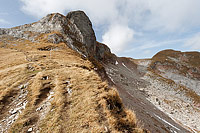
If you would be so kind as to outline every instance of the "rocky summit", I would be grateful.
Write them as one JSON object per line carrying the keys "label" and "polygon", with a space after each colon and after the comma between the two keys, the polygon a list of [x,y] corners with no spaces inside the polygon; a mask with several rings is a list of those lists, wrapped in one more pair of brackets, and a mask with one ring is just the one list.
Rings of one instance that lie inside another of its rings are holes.
{"label": "rocky summit", "polygon": [[[31,24],[28,24],[9,29],[0,29],[0,35],[4,35],[4,34],[12,36],[16,38],[23,38],[28,40],[32,42],[38,42],[38,37],[42,34],[49,34],[46,39],[50,42],[56,44],[63,42],[67,44],[69,47],[83,55],[88,57],[91,56],[96,56],[94,57],[98,59],[102,59],[106,56],[105,55],[106,52],[110,52],[109,48],[105,45],[100,45],[100,46],[97,44],[95,34],[92,27],[92,24],[87,15],[82,11],[78,11],[74,12],[71,12],[66,15],[68,16],[64,16],[58,13],[50,14],[43,18],[39,21]],[[53,33],[54,31],[54,34],[50,34],[48,33]],[[96,47],[99,46],[99,48]]]}
{"label": "rocky summit", "polygon": [[92,132],[97,133],[145,133],[149,132],[168,133],[177,133],[200,132],[200,126],[199,119],[200,113],[200,53],[198,52],[185,52],[170,50],[161,51],[150,59],[135,59],[123,57],[118,57],[110,51],[109,47],[101,43],[96,41],[95,33],[89,18],[83,11],[74,11],[69,13],[65,16],[58,13],[49,14],[37,22],[7,29],[3,28],[0,29],[0,126],[0,132],[4,133],[13,132],[17,133],[28,132],[39,133],[41,132],[54,133]]}

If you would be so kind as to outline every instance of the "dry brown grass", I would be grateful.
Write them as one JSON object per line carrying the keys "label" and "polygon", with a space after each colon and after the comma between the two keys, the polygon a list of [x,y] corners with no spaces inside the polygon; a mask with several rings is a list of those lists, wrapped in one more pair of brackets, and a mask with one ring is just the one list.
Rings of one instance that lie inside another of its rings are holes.
{"label": "dry brown grass", "polygon": [[102,99],[100,102],[103,107],[105,111],[106,117],[107,115],[109,125],[111,125],[111,130],[114,132],[144,132],[143,130],[137,127],[137,120],[135,115],[132,111],[125,109],[119,96],[115,89],[109,89],[108,92],[104,92],[102,95],[103,98]]}
{"label": "dry brown grass", "polygon": [[[0,70],[1,76],[0,87],[1,91],[0,95],[0,99],[6,99],[10,96],[14,97],[14,93],[16,89],[16,95],[18,94],[20,89],[17,87],[20,85],[28,82],[30,84],[24,89],[28,91],[28,95],[25,99],[29,101],[26,107],[19,116],[19,118],[14,122],[8,132],[27,132],[28,128],[33,128],[33,132],[39,130],[46,133],[52,132],[54,133],[91,132],[95,133],[102,132],[143,132],[143,130],[137,126],[137,119],[132,111],[125,109],[119,96],[116,90],[108,85],[94,70],[95,66],[99,68],[99,70],[103,69],[101,65],[81,58],[81,56],[67,47],[64,43],[56,44],[59,49],[52,52],[50,58],[50,51],[39,51],[38,48],[49,46],[54,44],[43,42],[35,44],[28,41],[24,41],[20,42],[15,42],[19,44],[13,48],[16,50],[10,50],[10,47],[0,49],[0,54],[2,58],[0,60]],[[49,91],[54,91],[53,99],[48,101]],[[39,111],[35,110],[43,105],[46,105]],[[10,106],[10,100],[5,104]],[[4,106],[5,102],[3,101],[0,106]],[[48,80],[43,78],[48,76]],[[50,104],[47,107],[46,103]],[[10,60],[7,60],[8,56]],[[28,62],[27,58],[30,59]],[[69,92],[71,89],[72,93]]]}

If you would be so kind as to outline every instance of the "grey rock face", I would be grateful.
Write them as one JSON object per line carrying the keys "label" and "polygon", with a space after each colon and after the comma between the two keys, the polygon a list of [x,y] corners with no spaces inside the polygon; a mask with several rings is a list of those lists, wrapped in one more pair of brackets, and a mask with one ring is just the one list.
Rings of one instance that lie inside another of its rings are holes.
{"label": "grey rock face", "polygon": [[97,43],[96,52],[97,58],[100,60],[104,59],[107,55],[105,54],[110,54],[111,52],[109,48],[109,47],[106,46],[106,45],[99,43]]}
{"label": "grey rock face", "polygon": [[64,42],[63,36],[55,33],[56,34],[52,34],[48,36],[48,40],[50,43],[59,44],[60,42]]}
{"label": "grey rock face", "polygon": [[53,13],[55,14],[49,14],[45,17],[44,17],[39,21],[38,22],[33,24],[28,30],[36,32],[47,33],[54,31],[63,31],[63,27],[67,25],[67,20],[64,18],[66,17],[58,13]]}
{"label": "grey rock face", "polygon": [[82,11],[76,11],[68,13],[66,17],[69,21],[68,27],[69,25],[69,31],[73,33],[74,34],[77,41],[79,41],[85,45],[89,55],[95,55],[96,49],[96,39],[94,31],[92,27],[92,24],[87,15]]}
{"label": "grey rock face", "polygon": [[[58,13],[54,13],[56,14],[49,14],[45,17],[44,17],[40,20],[37,22],[30,24],[28,24],[20,26],[14,28],[6,29],[0,29],[0,35],[5,34],[18,38],[21,38],[29,40],[34,42],[36,37],[40,34],[43,33],[49,33],[54,31],[63,32],[63,27],[65,27],[67,23],[66,17]],[[34,34],[32,37],[31,34]]]}

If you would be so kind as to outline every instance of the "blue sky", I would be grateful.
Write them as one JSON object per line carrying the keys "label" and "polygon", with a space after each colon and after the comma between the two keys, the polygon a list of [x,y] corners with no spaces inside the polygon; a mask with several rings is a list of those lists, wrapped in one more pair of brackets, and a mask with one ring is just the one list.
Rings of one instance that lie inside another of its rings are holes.
{"label": "blue sky", "polygon": [[134,58],[149,58],[161,50],[168,49],[172,49],[184,51],[200,51],[200,0],[100,0],[30,0],[1,0],[0,5],[0,27],[5,28],[17,26],[36,21],[50,13],[57,12],[64,14],[72,10],[84,10],[91,20],[97,37],[97,40],[106,44],[111,48],[112,52],[120,56],[126,56]]}

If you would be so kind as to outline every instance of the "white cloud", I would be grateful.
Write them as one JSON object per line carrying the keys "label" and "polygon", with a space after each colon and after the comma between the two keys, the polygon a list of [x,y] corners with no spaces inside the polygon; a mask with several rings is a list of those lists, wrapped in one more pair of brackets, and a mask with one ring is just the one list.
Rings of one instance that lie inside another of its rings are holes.
{"label": "white cloud", "polygon": [[102,39],[103,37],[103,43],[107,44],[111,49],[113,53],[114,52],[115,53],[123,51],[130,42],[134,40],[133,39],[134,31],[128,27],[123,25],[118,24],[114,24],[110,26],[108,30],[103,36]]}
{"label": "white cloud", "polygon": [[143,28],[148,29],[160,28],[164,30],[170,31],[174,31],[178,29],[184,29],[190,27],[194,25],[200,25],[200,13],[199,15],[200,7],[200,1],[198,0],[147,0],[105,0],[84,0],[84,2],[81,0],[23,0],[19,0],[25,4],[22,7],[24,12],[40,18],[44,16],[49,13],[54,12],[66,13],[66,11],[80,9],[86,11],[93,20],[93,22],[97,23],[107,21],[105,22],[118,21],[129,21],[129,24],[136,24],[141,25],[142,23]]}
{"label": "white cloud", "polygon": [[151,14],[147,26],[150,28],[158,28],[158,27],[162,28],[161,30],[171,31],[173,32],[177,30],[186,30],[189,28],[190,28],[195,25],[195,26],[200,25],[200,16],[199,12],[200,10],[199,5],[200,7],[200,1],[198,0],[158,0],[149,0],[148,5],[148,9],[149,9]]}
{"label": "white cloud", "polygon": [[37,0],[20,0],[25,4],[21,7],[24,12],[39,18],[43,17],[48,14],[54,12],[65,13],[72,10],[83,10],[90,16],[93,21],[93,23],[97,23],[101,22],[101,23],[107,20],[109,21],[112,19],[114,20],[118,13],[117,7],[116,7],[118,0],[108,0],[110,1],[104,0],[100,0],[102,1],[96,0],[84,0],[84,2],[81,0]]}
{"label": "white cloud", "polygon": [[84,0],[84,2],[81,0],[24,0],[20,0],[24,4],[21,9],[26,13],[30,14],[39,18],[44,16],[49,13],[54,12],[66,13],[66,11],[80,9],[85,11],[92,19],[93,23],[98,24],[105,23],[110,23],[114,21],[126,21],[130,25],[134,24],[140,26],[146,30],[152,29],[169,31],[184,30],[191,27],[195,25],[200,27],[200,1],[198,0],[147,0],[149,1],[143,0],[100,0]]}
{"label": "white cloud", "polygon": [[55,12],[59,12],[64,14],[72,10],[84,10],[88,15],[96,27],[102,26],[105,28],[104,33],[102,37],[103,41],[109,45],[113,51],[120,51],[126,48],[130,42],[133,38],[133,33],[141,32],[141,33],[146,31],[151,32],[157,32],[160,34],[170,33],[183,34],[183,32],[193,29],[200,26],[200,0],[137,0],[77,0],[19,0],[23,3],[22,10],[26,13],[32,15],[38,18],[40,18],[50,13]]}
{"label": "white cloud", "polygon": [[185,47],[189,47],[190,50],[200,50],[200,33],[195,34],[193,37],[192,37],[187,40],[186,40],[184,45]]}

